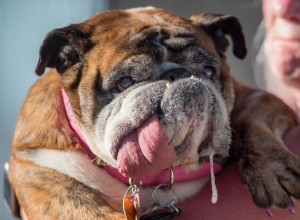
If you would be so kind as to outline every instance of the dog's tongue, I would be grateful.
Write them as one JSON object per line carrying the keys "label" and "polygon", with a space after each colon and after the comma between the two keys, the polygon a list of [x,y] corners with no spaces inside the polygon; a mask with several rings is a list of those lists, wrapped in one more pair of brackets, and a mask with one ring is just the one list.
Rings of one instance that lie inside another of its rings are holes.
{"label": "dog's tongue", "polygon": [[163,169],[169,168],[174,162],[176,158],[176,153],[173,146],[169,143],[169,139],[164,136],[162,127],[161,126],[157,114],[155,114],[151,117],[138,128],[125,137],[122,142],[118,153],[117,160],[117,165],[119,172],[128,177],[141,177],[152,174]]}

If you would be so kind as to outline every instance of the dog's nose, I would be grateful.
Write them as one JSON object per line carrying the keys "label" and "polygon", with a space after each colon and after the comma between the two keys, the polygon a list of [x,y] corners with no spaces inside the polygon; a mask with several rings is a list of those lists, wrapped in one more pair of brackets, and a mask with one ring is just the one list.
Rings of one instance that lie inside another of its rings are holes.
{"label": "dog's nose", "polygon": [[173,82],[178,79],[187,77],[188,75],[188,74],[185,68],[181,67],[177,67],[179,68],[175,68],[169,69],[163,73],[162,78],[163,79],[165,79],[171,82]]}

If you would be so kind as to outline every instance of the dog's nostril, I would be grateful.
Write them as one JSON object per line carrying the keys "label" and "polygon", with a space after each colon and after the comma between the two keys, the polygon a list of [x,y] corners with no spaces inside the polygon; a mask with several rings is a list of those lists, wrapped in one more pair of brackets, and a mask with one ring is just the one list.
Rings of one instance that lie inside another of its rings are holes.
{"label": "dog's nostril", "polygon": [[163,75],[163,78],[169,80],[170,82],[174,82],[176,79],[183,78],[186,74],[187,70],[186,72],[185,68],[173,68],[175,69],[170,69],[166,71]]}

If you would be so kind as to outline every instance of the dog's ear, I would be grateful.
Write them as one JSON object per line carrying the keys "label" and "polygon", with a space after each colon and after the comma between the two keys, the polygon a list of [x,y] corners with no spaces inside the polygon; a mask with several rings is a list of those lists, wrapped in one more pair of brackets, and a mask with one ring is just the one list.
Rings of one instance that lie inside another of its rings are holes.
{"label": "dog's ear", "polygon": [[35,70],[36,74],[40,76],[44,73],[46,67],[56,68],[57,72],[61,74],[67,70],[70,67],[81,61],[82,58],[85,53],[92,48],[92,44],[89,39],[89,37],[91,30],[90,26],[82,24],[75,24],[64,28],[56,29],[50,32],[46,37],[40,49],[39,60]]}
{"label": "dog's ear", "polygon": [[236,57],[243,59],[246,55],[247,51],[245,42],[245,38],[243,33],[241,25],[237,18],[233,16],[228,15],[224,15],[209,13],[204,13],[196,15],[190,17],[191,22],[195,25],[203,28],[212,38],[217,49],[221,56],[223,56],[229,44],[227,39],[225,35],[230,35],[233,43],[233,52]]}

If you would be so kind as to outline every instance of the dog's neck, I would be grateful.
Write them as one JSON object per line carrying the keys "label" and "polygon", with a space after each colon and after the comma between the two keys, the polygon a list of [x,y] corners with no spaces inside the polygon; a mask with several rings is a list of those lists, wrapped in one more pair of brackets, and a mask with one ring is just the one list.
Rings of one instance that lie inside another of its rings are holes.
{"label": "dog's neck", "polygon": [[69,98],[66,93],[63,87],[62,87],[61,91],[63,103],[65,108],[66,114],[69,121],[70,125],[72,129],[79,139],[81,143],[81,145],[87,153],[90,158],[94,160],[98,157],[90,150],[86,140],[82,134],[78,125],[77,125],[75,117],[70,103]]}
{"label": "dog's neck", "polygon": [[[62,94],[62,98],[66,113],[71,127],[80,140],[82,146],[88,155],[91,159],[96,161],[97,157],[91,150],[88,145],[86,140],[82,134],[79,127],[77,123],[68,97],[63,87],[61,90]],[[174,176],[174,182],[185,182],[205,178],[210,176],[210,166],[208,162],[205,162],[200,168],[192,172],[186,172],[183,168],[179,166],[173,168]],[[167,184],[169,181],[169,177],[168,170],[161,170],[154,174],[147,176],[142,179],[144,186],[152,186],[162,184]],[[106,166],[102,166],[111,176],[128,185],[129,178],[124,176],[116,169],[108,165],[104,165]],[[222,167],[218,163],[214,163],[213,166],[214,174],[220,171]]]}

